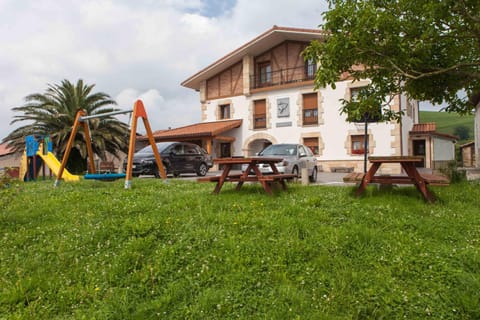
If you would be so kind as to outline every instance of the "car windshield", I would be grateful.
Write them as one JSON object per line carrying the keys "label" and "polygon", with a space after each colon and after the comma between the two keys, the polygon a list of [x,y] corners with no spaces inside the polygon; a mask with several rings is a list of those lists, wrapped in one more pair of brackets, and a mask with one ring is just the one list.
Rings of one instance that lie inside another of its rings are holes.
{"label": "car windshield", "polygon": [[270,156],[274,155],[289,156],[296,155],[297,151],[297,147],[298,146],[294,145],[280,144],[282,145],[271,145],[269,146],[259,153],[260,156]]}
{"label": "car windshield", "polygon": [[[153,154],[153,151],[151,146],[149,145],[141,149],[136,153],[138,154]],[[172,144],[170,143],[157,143],[157,148],[160,153],[169,146]]]}

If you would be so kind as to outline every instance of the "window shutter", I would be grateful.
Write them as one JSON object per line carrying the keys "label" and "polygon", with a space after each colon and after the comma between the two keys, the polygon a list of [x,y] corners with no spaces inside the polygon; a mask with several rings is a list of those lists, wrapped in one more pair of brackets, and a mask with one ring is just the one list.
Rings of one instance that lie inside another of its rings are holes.
{"label": "window shutter", "polygon": [[255,108],[254,113],[257,115],[262,114],[266,114],[266,101],[264,100],[256,100],[255,103]]}
{"label": "window shutter", "polygon": [[262,128],[266,128],[266,100],[257,100],[255,101],[254,102],[254,128],[257,129]]}
{"label": "window shutter", "polygon": [[314,109],[318,107],[318,105],[317,101],[318,101],[316,93],[311,93],[309,94],[304,94],[303,97],[303,108],[306,109]]}

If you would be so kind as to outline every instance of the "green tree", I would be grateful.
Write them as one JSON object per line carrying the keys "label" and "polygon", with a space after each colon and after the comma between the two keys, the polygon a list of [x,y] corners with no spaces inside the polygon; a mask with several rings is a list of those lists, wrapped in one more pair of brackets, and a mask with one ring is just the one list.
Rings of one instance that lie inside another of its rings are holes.
{"label": "green tree", "polygon": [[[11,124],[19,122],[27,122],[29,123],[16,129],[3,139],[3,143],[7,143],[16,150],[23,150],[25,145],[25,135],[48,135],[51,139],[55,153],[59,158],[64,154],[74,121],[77,110],[84,109],[88,115],[97,115],[118,110],[115,106],[116,102],[107,94],[100,92],[93,92],[94,85],[87,85],[80,78],[75,85],[66,79],[59,84],[49,84],[44,94],[36,93],[29,95],[25,98],[26,104],[11,109],[20,114],[14,116]],[[93,153],[98,155],[101,159],[105,159],[105,152],[109,152],[118,158],[118,151],[127,152],[128,148],[128,138],[129,132],[128,125],[110,116],[89,120]],[[75,138],[74,144],[67,167],[74,172],[83,172],[86,168],[87,153],[85,141],[85,133],[80,129]]]}
{"label": "green tree", "polygon": [[454,128],[454,135],[458,137],[461,140],[466,140],[470,138],[470,130],[467,126],[463,125],[459,125]]}
{"label": "green tree", "polygon": [[[340,75],[349,74],[353,80],[370,79],[371,83],[357,101],[343,101],[342,112],[359,119],[363,114],[375,112],[375,106],[389,100],[392,94],[405,93],[411,98],[437,104],[447,102],[447,110],[465,114],[476,110],[476,140],[479,147],[480,138],[480,0],[366,0],[362,1],[350,0],[329,0],[329,11],[323,14],[325,23],[321,26],[326,32],[324,42],[315,41],[311,43],[304,53],[306,59],[312,59],[320,65],[315,80],[316,87],[334,86]],[[384,119],[399,119],[402,115],[386,110]]]}

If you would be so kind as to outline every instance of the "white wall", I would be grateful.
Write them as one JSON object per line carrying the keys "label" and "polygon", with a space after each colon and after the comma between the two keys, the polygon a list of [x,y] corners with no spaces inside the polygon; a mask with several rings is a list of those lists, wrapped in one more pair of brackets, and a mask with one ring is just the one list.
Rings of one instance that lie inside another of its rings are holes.
{"label": "white wall", "polygon": [[451,140],[442,139],[442,138],[434,137],[433,139],[433,143],[434,155],[433,157],[434,161],[447,161],[454,160],[455,158],[455,151],[454,142],[453,144]]}
{"label": "white wall", "polygon": [[[207,102],[206,121],[216,121],[216,110],[221,103],[230,102],[233,110],[232,119],[244,119],[241,129],[233,132],[237,132],[236,140],[233,145],[234,156],[244,155],[246,144],[253,136],[274,137],[274,143],[300,143],[302,134],[319,133],[324,145],[323,153],[317,158],[321,160],[363,160],[363,156],[352,156],[348,154],[347,138],[349,134],[364,134],[364,126],[345,122],[345,115],[340,115],[341,100],[348,96],[348,81],[337,82],[337,90],[327,89],[319,89],[320,98],[319,107],[319,117],[321,124],[314,126],[301,126],[302,94],[315,92],[311,87],[284,89],[267,92],[256,93],[249,96],[238,96],[225,99],[212,100]],[[396,123],[370,123],[368,127],[370,133],[374,138],[374,155],[383,156],[394,155],[395,151],[392,147],[395,138],[391,133]],[[261,130],[251,130],[252,124],[252,118],[253,100],[267,99],[267,129]],[[277,118],[277,101],[281,98],[289,98],[290,104],[290,116]],[[277,123],[291,122],[291,126],[277,127]],[[407,137],[405,133],[403,145],[407,145]],[[411,119],[407,126],[411,127]]]}
{"label": "white wall", "polygon": [[412,129],[414,124],[418,122],[418,116],[419,106],[417,101],[409,101],[413,105],[412,110],[412,117],[407,116],[407,104],[408,104],[406,96],[402,95],[400,99],[400,109],[404,112],[404,116],[402,118],[401,123],[402,145],[402,155],[408,155],[408,149],[409,133]]}

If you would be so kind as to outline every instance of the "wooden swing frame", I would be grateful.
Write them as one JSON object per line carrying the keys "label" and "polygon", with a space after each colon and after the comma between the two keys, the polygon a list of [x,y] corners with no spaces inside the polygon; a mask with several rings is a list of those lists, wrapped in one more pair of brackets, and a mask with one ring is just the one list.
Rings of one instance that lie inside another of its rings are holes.
{"label": "wooden swing frame", "polygon": [[[72,148],[77,133],[80,126],[82,126],[85,134],[88,158],[88,173],[91,179],[108,180],[116,179],[125,177],[125,189],[131,188],[133,160],[133,156],[135,152],[136,135],[138,118],[142,118],[147,135],[149,143],[152,147],[158,169],[163,180],[167,179],[166,173],[160,155],[158,151],[143,103],[141,100],[137,100],[134,105],[133,110],[123,111],[117,111],[96,115],[87,116],[85,110],[82,109],[77,112],[67,145],[54,186],[56,187],[61,179]],[[127,166],[126,174],[97,174],[95,168],[90,131],[87,121],[94,118],[99,118],[119,114],[125,114],[132,113],[132,123],[130,131],[129,147],[128,151]]]}

